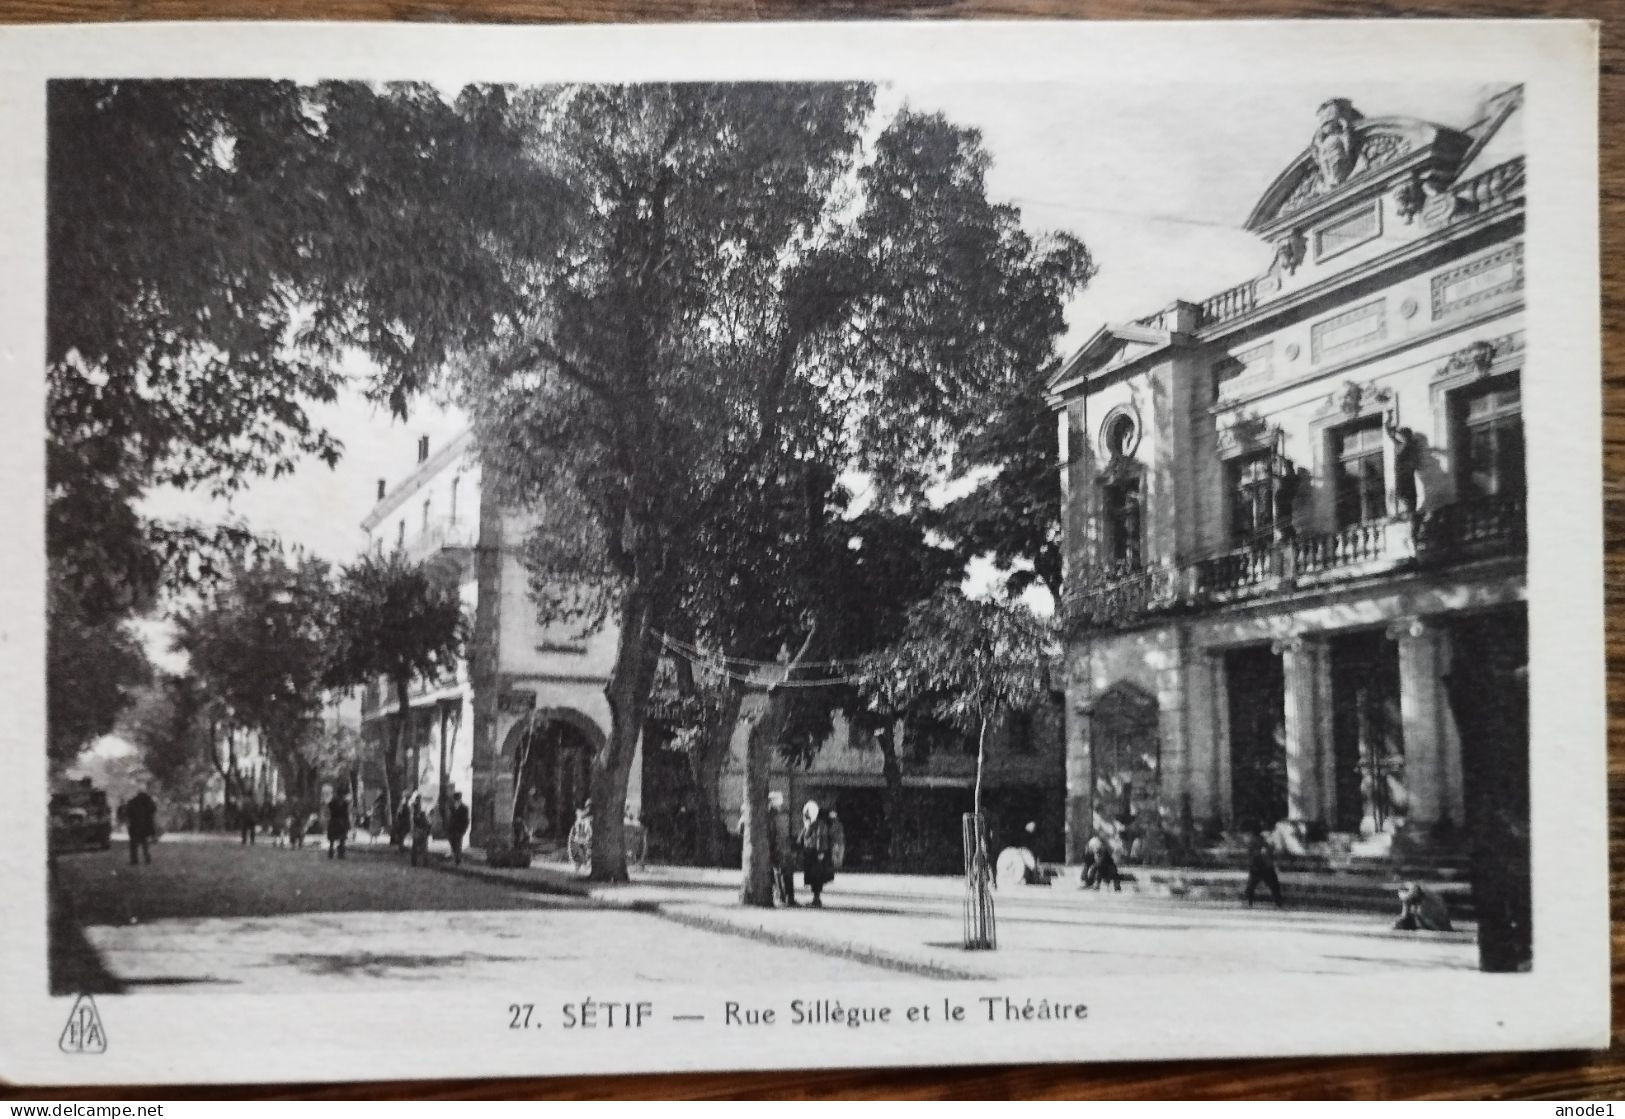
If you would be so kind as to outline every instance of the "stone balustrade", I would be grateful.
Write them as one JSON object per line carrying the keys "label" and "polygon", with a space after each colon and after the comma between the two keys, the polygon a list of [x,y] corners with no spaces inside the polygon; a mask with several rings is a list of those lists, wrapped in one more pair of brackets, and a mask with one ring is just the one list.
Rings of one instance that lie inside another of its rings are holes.
{"label": "stone balustrade", "polygon": [[1232,550],[1186,564],[1158,563],[1100,579],[1066,595],[1066,614],[1074,625],[1109,628],[1133,623],[1146,616],[1208,605],[1221,605],[1424,565],[1438,565],[1520,553],[1526,549],[1525,500],[1518,495],[1479,499],[1447,505],[1414,519],[1404,516],[1362,522],[1332,532],[1300,536],[1263,545]]}
{"label": "stone balustrade", "polygon": [[1525,180],[1525,159],[1520,156],[1492,167],[1471,179],[1456,185],[1451,191],[1457,199],[1475,211],[1490,207],[1523,192]]}
{"label": "stone balustrade", "polygon": [[1252,311],[1256,305],[1255,281],[1249,280],[1210,297],[1201,303],[1198,320],[1199,325],[1206,326],[1242,317]]}

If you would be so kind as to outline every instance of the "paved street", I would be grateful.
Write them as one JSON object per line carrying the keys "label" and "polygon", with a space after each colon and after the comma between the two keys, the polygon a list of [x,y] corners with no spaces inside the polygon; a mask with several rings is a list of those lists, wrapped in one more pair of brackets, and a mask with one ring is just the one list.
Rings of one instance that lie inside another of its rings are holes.
{"label": "paved street", "polygon": [[[1246,907],[1239,902],[1195,903],[1143,895],[1079,890],[1077,882],[1062,877],[1049,887],[1008,886],[996,893],[998,951],[969,953],[961,950],[963,885],[959,878],[843,873],[825,893],[825,909],[744,909],[735,904],[737,871],[650,867],[635,873],[633,884],[609,887],[581,885],[593,899],[627,905],[656,906],[668,917],[776,941],[818,946],[920,972],[993,978],[1066,975],[1217,974],[1367,974],[1434,969],[1470,970],[1478,967],[1474,929],[1448,934],[1392,932],[1392,915]],[[546,868],[513,876],[550,873]]]}
{"label": "paved street", "polygon": [[607,978],[697,984],[738,978],[850,981],[883,970],[943,978],[1041,977],[1055,975],[1369,974],[1476,968],[1474,934],[1406,934],[1389,931],[1389,917],[1192,903],[1136,895],[1082,891],[1063,879],[1050,888],[1008,887],[997,895],[999,951],[968,953],[960,949],[962,885],[952,878],[851,874],[838,876],[822,910],[746,910],[736,902],[737,871],[652,867],[638,870],[628,886],[591,886],[560,866],[498,872],[470,860],[459,874],[444,865],[415,869],[389,848],[355,850],[347,861],[328,860],[321,849],[241,848],[222,838],[173,837],[158,845],[153,865],[131,869],[122,850],[60,857],[57,893],[63,900],[52,984],[62,990],[88,983],[85,972],[104,967],[109,989],[221,986],[270,991],[329,990],[336,984],[501,982],[534,977],[539,965],[557,982],[601,982]]}
{"label": "paved street", "polygon": [[[173,837],[156,845],[151,866],[130,867],[125,849],[64,855],[56,861],[63,920],[52,922],[56,939],[70,942],[77,928],[107,974],[104,988],[230,988],[270,992],[379,988],[379,981],[413,984],[534,981],[542,967],[550,983],[585,984],[610,978],[645,983],[708,983],[747,974],[762,981],[851,978],[853,964],[811,953],[693,929],[648,913],[598,908],[583,899],[547,897],[411,866],[396,854],[356,852],[345,861],[328,860],[319,848],[244,847],[222,838]],[[70,994],[94,962],[70,943],[53,946],[53,990]]]}

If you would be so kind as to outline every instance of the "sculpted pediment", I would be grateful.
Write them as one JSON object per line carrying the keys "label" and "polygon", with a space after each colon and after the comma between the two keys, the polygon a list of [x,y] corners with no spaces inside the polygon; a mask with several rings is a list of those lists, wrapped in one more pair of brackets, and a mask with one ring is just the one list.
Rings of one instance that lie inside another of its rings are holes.
{"label": "sculpted pediment", "polygon": [[1255,207],[1244,228],[1267,235],[1273,226],[1306,212],[1349,189],[1369,184],[1384,171],[1397,170],[1401,165],[1426,168],[1429,174],[1449,174],[1469,146],[1469,137],[1453,129],[1406,117],[1365,118],[1349,101],[1340,98],[1328,101],[1318,109],[1309,145],[1276,178]]}

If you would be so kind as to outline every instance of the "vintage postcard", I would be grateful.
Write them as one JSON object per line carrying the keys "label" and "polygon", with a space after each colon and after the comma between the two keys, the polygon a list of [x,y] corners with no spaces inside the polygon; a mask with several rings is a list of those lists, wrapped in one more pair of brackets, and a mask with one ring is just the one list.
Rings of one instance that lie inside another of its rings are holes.
{"label": "vintage postcard", "polygon": [[0,29],[0,274],[5,678],[0,1076],[21,1084],[324,1080],[1591,1047],[1608,1043],[1595,27],[1578,22],[500,27],[222,24]]}

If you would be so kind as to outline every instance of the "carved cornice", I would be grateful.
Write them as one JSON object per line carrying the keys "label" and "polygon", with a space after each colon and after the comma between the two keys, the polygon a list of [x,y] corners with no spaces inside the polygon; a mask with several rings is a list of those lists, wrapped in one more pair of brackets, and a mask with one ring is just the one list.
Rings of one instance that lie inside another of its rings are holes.
{"label": "carved cornice", "polygon": [[1439,622],[1423,617],[1407,617],[1394,620],[1388,626],[1386,630],[1387,639],[1393,641],[1423,638],[1440,630]]}
{"label": "carved cornice", "polygon": [[1216,450],[1221,457],[1234,457],[1238,455],[1273,448],[1279,441],[1282,430],[1279,426],[1260,422],[1249,422],[1244,418],[1238,418],[1236,422],[1218,428],[1216,434]]}
{"label": "carved cornice", "polygon": [[1433,377],[1433,381],[1467,382],[1489,376],[1497,364],[1507,362],[1523,351],[1525,346],[1524,332],[1518,331],[1491,339],[1480,339],[1452,353]]}
{"label": "carved cornice", "polygon": [[1271,650],[1275,655],[1311,653],[1318,651],[1326,642],[1323,634],[1297,633],[1276,639],[1271,642]]}
{"label": "carved cornice", "polygon": [[1393,397],[1392,391],[1380,386],[1374,379],[1363,384],[1347,379],[1340,388],[1324,398],[1313,418],[1318,421],[1330,419],[1354,419],[1386,407]]}

